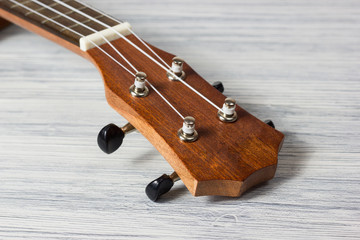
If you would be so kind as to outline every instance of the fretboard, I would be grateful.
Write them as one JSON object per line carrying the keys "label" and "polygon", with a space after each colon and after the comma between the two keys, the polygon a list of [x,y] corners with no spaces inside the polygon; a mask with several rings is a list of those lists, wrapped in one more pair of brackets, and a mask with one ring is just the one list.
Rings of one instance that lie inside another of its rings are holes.
{"label": "fretboard", "polygon": [[[79,47],[79,40],[82,35],[87,36],[95,32],[83,26],[83,24],[97,31],[100,31],[106,29],[106,27],[68,7],[62,5],[52,0],[37,0],[49,7],[50,9],[40,5],[32,0],[16,0],[12,1],[8,0],[0,0],[0,8],[5,11],[43,29]],[[66,4],[110,26],[114,26],[120,23],[105,15],[99,11],[85,5],[75,0],[61,0]]]}

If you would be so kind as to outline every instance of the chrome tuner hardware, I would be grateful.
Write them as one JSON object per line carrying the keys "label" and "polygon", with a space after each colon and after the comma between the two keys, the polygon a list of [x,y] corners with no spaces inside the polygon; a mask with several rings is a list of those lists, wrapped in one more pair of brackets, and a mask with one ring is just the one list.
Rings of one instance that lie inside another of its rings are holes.
{"label": "chrome tuner hardware", "polygon": [[172,66],[168,73],[167,71],[167,76],[169,80],[175,81],[179,80],[173,75],[175,75],[183,80],[186,78],[186,74],[183,70],[184,59],[178,57],[174,57],[172,60]]}
{"label": "chrome tuner hardware", "polygon": [[116,151],[122,144],[123,140],[125,136],[126,135],[136,130],[135,127],[128,123],[122,127],[121,128],[111,123],[106,126],[99,132],[97,140],[99,148],[104,152],[108,154],[110,154]]}
{"label": "chrome tuner hardware", "polygon": [[181,140],[185,142],[193,142],[197,140],[198,138],[198,134],[196,130],[195,129],[195,118],[189,116],[184,118],[183,126],[178,131],[178,135]]}
{"label": "chrome tuner hardware", "polygon": [[226,98],[224,103],[222,109],[218,111],[218,114],[217,114],[220,120],[224,122],[235,122],[237,119],[237,114],[235,110],[236,106],[236,102],[234,99],[230,98]]}
{"label": "chrome tuner hardware", "polygon": [[145,97],[149,94],[149,90],[145,85],[146,80],[147,76],[146,74],[142,72],[138,72],[136,75],[134,84],[129,89],[132,96],[137,97]]}
{"label": "chrome tuner hardware", "polygon": [[157,201],[160,196],[170,191],[176,181],[181,180],[176,172],[174,172],[170,175],[164,174],[158,178],[148,184],[145,190],[145,192],[149,199],[153,201]]}

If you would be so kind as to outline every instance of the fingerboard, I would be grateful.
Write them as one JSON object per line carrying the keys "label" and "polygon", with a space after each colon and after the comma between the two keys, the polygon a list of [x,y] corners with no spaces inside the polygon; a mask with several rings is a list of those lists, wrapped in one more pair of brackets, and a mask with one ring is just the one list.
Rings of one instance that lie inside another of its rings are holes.
{"label": "fingerboard", "polygon": [[[52,33],[65,40],[75,45],[79,46],[79,40],[81,36],[75,33],[79,33],[85,36],[95,33],[93,31],[76,22],[77,21],[97,31],[104,30],[106,27],[75,11],[52,0],[39,0],[40,2],[63,14],[60,14],[55,12],[30,0],[16,0],[17,3],[7,0],[0,0],[0,8],[45,30]],[[105,15],[99,11],[85,5],[75,0],[61,0],[66,4],[110,26],[114,26],[120,23]],[[55,23],[59,23],[67,27],[65,28]],[[61,15],[64,14],[72,19],[67,18]],[[41,14],[41,15],[34,13],[34,11]],[[74,32],[67,29],[68,28],[72,29]]]}

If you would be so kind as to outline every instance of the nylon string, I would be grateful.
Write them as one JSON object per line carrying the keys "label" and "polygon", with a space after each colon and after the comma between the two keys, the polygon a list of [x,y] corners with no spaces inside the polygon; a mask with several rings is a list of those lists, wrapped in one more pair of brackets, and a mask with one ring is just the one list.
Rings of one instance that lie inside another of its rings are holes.
{"label": "nylon string", "polygon": [[[78,21],[55,9],[37,0],[33,0],[31,1],[39,5],[56,13],[59,15],[64,17],[89,30],[95,33],[99,33],[101,37],[105,40],[107,44],[109,44],[112,48],[120,57],[124,59],[126,63],[127,63],[137,72],[139,71],[122,55],[105,37],[102,33],[86,25],[79,21]],[[73,9],[68,8],[71,10]]]}
{"label": "nylon string", "polygon": [[[112,27],[110,25],[106,24],[91,16],[65,3],[58,0],[53,0],[56,2],[80,14],[97,23],[103,26],[112,30],[113,32],[126,41],[135,48],[162,68],[167,72],[171,74],[179,81],[189,88],[194,92],[205,100],[210,104],[217,109],[221,111],[221,108],[220,108],[215,104],[187,83],[159,62],[135,44],[129,40],[123,35],[117,31]],[[36,1],[38,0],[34,0],[32,1]]]}
{"label": "nylon string", "polygon": [[[150,46],[135,33],[132,29],[127,26],[126,27],[141,43],[147,48],[161,61],[170,69],[171,68],[168,63],[159,56]],[[119,23],[117,24],[123,23],[123,21],[116,19],[110,15],[98,9],[96,9],[96,11],[107,17],[115,22]],[[79,0],[74,0],[74,1],[83,5],[91,9],[95,10],[95,8],[89,4],[83,2],[77,1]],[[80,10],[79,8],[78,10]]]}
{"label": "nylon string", "polygon": [[[8,0],[22,7],[27,10],[32,12],[56,24],[61,27],[70,31],[79,36],[84,37],[85,37],[83,34],[79,33],[68,27],[62,24],[57,22],[50,18],[28,7],[14,0]],[[92,44],[100,50],[110,58],[123,68],[129,73],[135,77],[135,74],[133,73],[123,65],[115,59],[102,48],[97,45],[97,44],[90,40],[89,40]]]}
{"label": "nylon string", "polygon": [[[61,27],[81,37],[85,37],[84,35],[60,23],[36,11],[20,3],[15,0],[8,0],[15,4],[20,6],[27,10],[36,14],[43,18],[48,20]],[[102,48],[92,41],[93,40],[88,39],[94,46],[100,50],[116,63],[133,76],[135,77],[136,75],[119,62],[108,53]],[[146,81],[149,85],[166,103],[183,119],[184,119],[183,115],[162,95],[147,79]],[[72,21],[76,22],[73,20],[72,20]]]}

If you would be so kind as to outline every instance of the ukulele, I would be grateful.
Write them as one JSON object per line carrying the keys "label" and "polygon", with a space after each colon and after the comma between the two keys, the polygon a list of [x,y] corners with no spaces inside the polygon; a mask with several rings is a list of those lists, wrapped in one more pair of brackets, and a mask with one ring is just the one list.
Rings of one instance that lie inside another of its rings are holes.
{"label": "ukulele", "polygon": [[120,21],[86,4],[73,0],[0,0],[0,26],[5,26],[8,21],[41,35],[57,43],[91,61],[101,73],[105,88],[105,93],[108,104],[130,122],[121,128],[111,123],[104,127],[98,135],[98,145],[105,153],[110,154],[119,148],[126,134],[136,130],[143,134],[165,158],[174,170],[172,174],[164,174],[150,183],[145,190],[148,197],[155,202],[162,194],[169,191],[176,181],[181,179],[193,196],[215,195],[237,197],[253,186],[273,178],[276,170],[278,154],[285,136],[275,129],[273,122],[269,120],[264,122],[256,118],[237,105],[235,100],[222,95],[224,88],[220,82],[211,85],[200,76],[182,59],[148,44],[133,31],[129,23]]}

